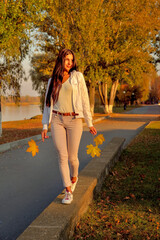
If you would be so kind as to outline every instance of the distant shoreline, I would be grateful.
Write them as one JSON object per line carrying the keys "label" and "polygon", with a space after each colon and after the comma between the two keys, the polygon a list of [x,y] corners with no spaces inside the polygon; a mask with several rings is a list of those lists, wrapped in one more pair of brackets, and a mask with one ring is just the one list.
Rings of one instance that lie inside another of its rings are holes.
{"label": "distant shoreline", "polygon": [[15,107],[18,106],[16,107],[21,106],[36,105],[40,105],[40,102],[20,102],[17,104],[13,102],[11,103],[2,103],[2,107],[9,106],[13,106]]}
{"label": "distant shoreline", "polygon": [[34,97],[27,95],[25,96],[21,96],[18,102],[16,103],[15,104],[15,100],[14,98],[9,96],[10,97],[3,97],[2,95],[1,103],[2,107],[8,106],[12,106],[16,107],[21,106],[38,105],[42,104],[40,102],[40,98],[39,96],[35,97]]}

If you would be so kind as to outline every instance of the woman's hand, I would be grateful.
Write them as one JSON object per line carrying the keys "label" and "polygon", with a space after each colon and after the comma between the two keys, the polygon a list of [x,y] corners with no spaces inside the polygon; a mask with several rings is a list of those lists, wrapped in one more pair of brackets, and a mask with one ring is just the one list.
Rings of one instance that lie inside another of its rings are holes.
{"label": "woman's hand", "polygon": [[90,131],[91,134],[96,135],[97,133],[97,131],[95,127],[93,126],[88,128],[91,130]]}
{"label": "woman's hand", "polygon": [[43,142],[45,141],[43,140],[50,137],[48,136],[47,135],[47,130],[42,130],[41,137]]}

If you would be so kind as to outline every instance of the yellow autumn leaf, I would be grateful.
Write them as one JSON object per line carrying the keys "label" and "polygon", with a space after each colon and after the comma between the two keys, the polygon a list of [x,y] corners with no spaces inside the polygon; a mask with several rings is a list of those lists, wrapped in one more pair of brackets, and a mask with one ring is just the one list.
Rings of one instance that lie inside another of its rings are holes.
{"label": "yellow autumn leaf", "polygon": [[31,152],[33,157],[37,154],[36,153],[40,152],[39,151],[39,149],[34,140],[30,139],[32,140],[28,142],[29,146],[29,148],[25,151],[27,152]]}
{"label": "yellow autumn leaf", "polygon": [[94,146],[91,144],[86,146],[88,149],[87,150],[87,154],[89,154],[93,157],[92,158],[96,156],[99,157],[100,155],[101,150],[97,147],[99,146]]}
{"label": "yellow autumn leaf", "polygon": [[94,139],[95,144],[96,142],[96,146],[98,146],[98,145],[103,143],[105,140],[103,134],[100,134],[95,138]]}

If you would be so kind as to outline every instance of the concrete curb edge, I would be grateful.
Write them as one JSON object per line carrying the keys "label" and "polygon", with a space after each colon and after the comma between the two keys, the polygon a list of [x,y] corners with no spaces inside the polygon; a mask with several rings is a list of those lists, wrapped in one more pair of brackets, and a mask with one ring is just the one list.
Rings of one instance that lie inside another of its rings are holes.
{"label": "concrete curb edge", "polygon": [[99,192],[103,183],[105,177],[109,174],[110,168],[114,166],[115,162],[117,162],[121,153],[125,139],[123,138],[113,138],[102,151],[101,156],[97,158],[92,159],[84,169],[80,172],[79,176],[79,180],[76,189],[74,193],[74,198],[73,202],[69,205],[65,205],[61,204],[61,200],[62,200],[64,196],[64,192],[61,193],[28,227],[17,239],[18,240],[63,240],[67,240],[73,235],[74,229],[81,216],[85,213],[90,203],[92,202],[94,194]]}

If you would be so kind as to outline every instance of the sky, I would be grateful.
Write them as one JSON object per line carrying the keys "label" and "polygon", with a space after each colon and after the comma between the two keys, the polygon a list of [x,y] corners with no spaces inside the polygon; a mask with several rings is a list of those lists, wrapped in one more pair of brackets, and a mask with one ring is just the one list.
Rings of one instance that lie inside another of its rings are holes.
{"label": "sky", "polygon": [[27,95],[34,96],[38,96],[39,95],[37,91],[36,93],[36,91],[32,89],[32,82],[30,78],[26,81],[23,81],[21,87],[20,95],[23,96]]}
{"label": "sky", "polygon": [[[22,81],[21,89],[20,94],[22,96],[28,95],[33,96],[37,96],[39,95],[38,92],[32,89],[32,82],[30,77],[29,76],[27,81]],[[26,72],[27,77],[29,74],[30,67],[30,63],[28,58],[26,58],[23,62],[23,66]]]}

